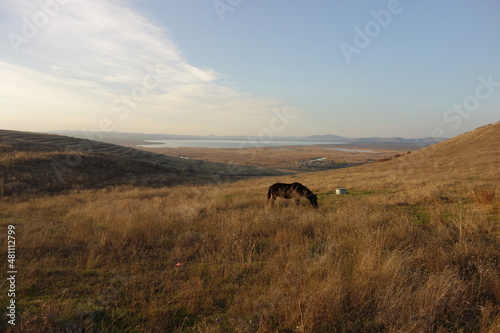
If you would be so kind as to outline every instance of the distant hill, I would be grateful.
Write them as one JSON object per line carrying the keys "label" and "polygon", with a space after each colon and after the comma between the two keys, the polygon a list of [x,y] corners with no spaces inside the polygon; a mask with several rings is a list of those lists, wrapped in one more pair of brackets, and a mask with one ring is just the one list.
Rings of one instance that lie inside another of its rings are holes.
{"label": "distant hill", "polygon": [[[68,130],[60,131],[49,132],[52,134],[57,134],[86,139],[91,139],[111,143],[127,145],[133,145],[152,144],[144,140],[240,140],[244,141],[246,140],[259,141],[259,137],[239,136],[222,136],[210,135],[206,136],[186,135],[155,134],[120,132],[108,132],[88,131],[88,132]],[[298,136],[275,137],[274,140],[287,141],[320,142],[331,143],[350,143],[354,144],[361,143],[366,146],[380,144],[385,144],[424,147],[446,140],[446,138],[421,138],[417,139],[391,138],[372,137],[366,138],[351,138],[330,134],[324,135]]]}
{"label": "distant hill", "polygon": [[113,185],[171,186],[181,184],[193,184],[218,183],[247,178],[278,175],[282,173],[251,166],[242,166],[183,159],[112,144],[58,135],[0,130],[0,193],[5,195],[29,192],[55,192],[66,189],[103,187]]}
{"label": "distant hill", "polygon": [[[448,188],[457,187],[457,183],[466,188],[482,185],[480,186],[497,186],[500,179],[500,122],[497,122],[433,145],[388,160],[345,169],[328,171],[303,175],[313,183],[317,183],[319,187],[324,183],[347,187],[358,186],[375,186],[381,188],[411,187],[418,183],[426,183],[425,187],[434,191],[444,191]],[[425,191],[424,186],[421,191]]]}
{"label": "distant hill", "polygon": [[[198,184],[219,183],[243,179],[268,176],[278,176],[284,173],[251,166],[242,166],[173,157],[109,143],[60,135],[0,130],[0,194],[5,195],[30,192],[55,192],[67,189],[92,188],[121,185],[162,186],[173,186],[181,184]],[[335,177],[340,177],[344,174],[359,180],[378,177],[385,177],[390,181],[409,181],[413,177],[425,177],[429,179],[443,179],[452,175],[465,179],[480,176],[484,179],[495,179],[499,178],[500,160],[500,123],[495,123],[402,156],[386,162],[370,164],[344,171],[335,171]],[[131,143],[141,139],[144,134],[130,133],[106,133],[105,138]],[[400,138],[389,139],[379,138],[367,138],[363,139],[348,139],[352,142],[379,142],[390,140],[403,143],[413,140]],[[340,140],[340,136],[310,136],[311,142],[320,139]],[[413,141],[421,147],[425,147],[435,141]],[[85,134],[96,139],[101,139],[97,132]],[[162,134],[153,139],[164,138]],[[312,179],[319,177],[311,174]]]}
{"label": "distant hill", "polygon": [[460,173],[463,179],[479,177],[485,179],[491,178],[500,179],[500,122],[480,127],[476,129],[435,145],[421,149],[401,158],[398,168],[402,170],[415,171],[416,168],[426,170],[430,177],[437,175],[441,177],[448,177],[446,176]]}

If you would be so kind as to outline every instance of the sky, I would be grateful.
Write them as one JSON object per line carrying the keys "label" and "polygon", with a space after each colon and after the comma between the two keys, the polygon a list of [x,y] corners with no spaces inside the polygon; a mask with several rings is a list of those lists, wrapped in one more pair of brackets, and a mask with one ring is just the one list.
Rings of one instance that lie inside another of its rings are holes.
{"label": "sky", "polygon": [[369,1],[239,0],[0,0],[0,128],[30,131],[76,130],[206,135],[245,135],[266,138],[293,135],[333,134],[351,137],[451,137],[500,120],[500,3],[495,1],[445,0],[373,0]]}

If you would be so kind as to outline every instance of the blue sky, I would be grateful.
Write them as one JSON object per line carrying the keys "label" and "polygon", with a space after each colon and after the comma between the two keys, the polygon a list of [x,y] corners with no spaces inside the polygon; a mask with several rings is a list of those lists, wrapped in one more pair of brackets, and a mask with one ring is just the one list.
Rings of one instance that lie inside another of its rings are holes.
{"label": "blue sky", "polygon": [[44,0],[36,1],[0,0],[0,106],[0,128],[36,131],[46,131],[62,129],[181,134],[252,135],[268,136],[331,134],[355,137],[369,136],[400,137],[454,136],[500,119],[500,4],[493,1],[444,0],[437,2],[422,0],[355,1],[239,0],[107,0],[99,1],[69,0]]}

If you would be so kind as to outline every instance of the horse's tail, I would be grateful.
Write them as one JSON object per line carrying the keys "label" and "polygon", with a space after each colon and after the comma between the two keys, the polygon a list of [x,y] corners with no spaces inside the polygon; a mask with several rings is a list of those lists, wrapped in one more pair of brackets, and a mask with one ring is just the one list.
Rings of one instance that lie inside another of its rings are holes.
{"label": "horse's tail", "polygon": [[267,196],[267,200],[270,200],[272,195],[272,186],[270,186],[268,190]]}

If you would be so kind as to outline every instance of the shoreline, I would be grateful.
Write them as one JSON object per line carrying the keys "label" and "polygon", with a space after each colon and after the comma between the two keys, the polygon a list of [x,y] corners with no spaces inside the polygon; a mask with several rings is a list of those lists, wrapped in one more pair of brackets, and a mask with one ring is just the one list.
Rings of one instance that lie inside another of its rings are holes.
{"label": "shoreline", "polygon": [[260,167],[289,172],[306,172],[330,170],[370,163],[399,156],[418,149],[417,146],[390,144],[374,144],[372,145],[348,143],[341,144],[302,145],[280,146],[269,146],[249,148],[218,148],[186,147],[170,148],[162,147],[154,148],[137,146],[133,147],[151,152],[188,159],[243,165],[254,165]]}

